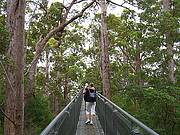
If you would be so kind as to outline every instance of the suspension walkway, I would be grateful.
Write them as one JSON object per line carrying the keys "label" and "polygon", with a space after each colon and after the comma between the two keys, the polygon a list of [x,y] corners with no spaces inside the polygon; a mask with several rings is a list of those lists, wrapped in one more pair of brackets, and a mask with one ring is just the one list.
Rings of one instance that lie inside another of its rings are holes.
{"label": "suspension walkway", "polygon": [[74,99],[64,108],[62,112],[57,115],[48,126],[44,129],[40,135],[159,135],[154,131],[132,116],[103,96],[98,93],[97,95],[96,110],[96,114],[93,118],[93,125],[86,125],[85,122],[85,105],[83,101],[83,95],[81,90],[80,93],[76,95]]}
{"label": "suspension walkway", "polygon": [[104,135],[103,129],[102,128],[98,119],[98,116],[96,115],[93,116],[93,125],[86,125],[85,122],[86,121],[85,114],[86,113],[85,110],[85,103],[82,103],[80,114],[79,119],[79,121],[77,126],[76,135]]}

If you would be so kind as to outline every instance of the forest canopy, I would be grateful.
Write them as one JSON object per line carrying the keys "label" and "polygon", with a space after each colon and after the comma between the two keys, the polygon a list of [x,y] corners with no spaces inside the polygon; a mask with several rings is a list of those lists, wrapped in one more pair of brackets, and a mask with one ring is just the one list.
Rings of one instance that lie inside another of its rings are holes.
{"label": "forest canopy", "polygon": [[17,0],[1,0],[0,3],[0,134],[33,135],[40,134],[53,118],[60,112],[87,82],[94,83],[96,89],[113,102],[161,135],[179,135],[180,129],[180,106],[179,102],[180,94],[180,7],[180,0],[124,0],[120,1],[106,0],[73,0],[54,2],[50,5],[48,0],[23,0],[20,2]]}

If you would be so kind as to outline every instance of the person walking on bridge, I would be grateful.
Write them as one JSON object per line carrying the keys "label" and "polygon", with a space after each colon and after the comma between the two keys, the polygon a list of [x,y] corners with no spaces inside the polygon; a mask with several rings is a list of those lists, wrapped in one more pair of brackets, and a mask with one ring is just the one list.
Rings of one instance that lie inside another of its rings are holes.
{"label": "person walking on bridge", "polygon": [[85,123],[88,124],[93,125],[92,116],[92,108],[96,101],[96,91],[93,84],[91,82],[90,86],[85,88],[84,95],[84,99],[87,104],[87,105],[86,109],[87,107],[86,113],[86,119],[87,119]]}

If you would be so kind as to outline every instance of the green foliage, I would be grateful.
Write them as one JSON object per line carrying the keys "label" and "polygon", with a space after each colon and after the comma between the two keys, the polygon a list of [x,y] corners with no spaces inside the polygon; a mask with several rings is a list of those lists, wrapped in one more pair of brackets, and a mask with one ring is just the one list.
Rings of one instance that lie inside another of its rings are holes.
{"label": "green foliage", "polygon": [[55,2],[54,4],[53,2],[49,10],[49,18],[51,21],[51,22],[55,23],[59,21],[60,21],[61,17],[62,17],[62,13],[63,9],[62,4],[58,2]]}
{"label": "green foliage", "polygon": [[[180,93],[179,92],[179,64],[176,65],[176,77],[177,81],[174,85],[170,83],[168,76],[168,66],[167,57],[169,57],[167,53],[166,43],[174,44],[174,49],[179,47],[175,43],[179,43],[179,15],[176,14],[179,6],[177,1],[173,2],[175,8],[171,11],[164,12],[161,2],[148,0],[140,1],[133,0],[132,3],[144,10],[139,13],[131,12],[127,10],[124,11],[120,18],[112,14],[108,16],[109,39],[110,43],[110,58],[113,57],[110,64],[111,84],[111,88],[112,100],[121,107],[136,117],[150,127],[163,135],[175,135],[179,133],[178,126],[179,121],[178,117],[180,112],[178,102]],[[141,67],[139,72],[136,71],[136,60],[135,62],[138,50],[140,53]],[[174,50],[174,59],[178,64],[179,58],[179,54]],[[143,81],[142,86],[136,82],[138,78]],[[169,37],[165,38],[165,34],[169,33]],[[136,47],[138,43],[139,48]]]}
{"label": "green foliage", "polygon": [[[175,103],[177,103],[179,99],[178,94],[179,96],[179,88],[175,87],[170,87],[166,86],[168,87],[162,87],[159,89],[154,88],[150,87],[151,88],[144,89],[143,93],[144,95],[143,101],[141,105],[147,111],[143,111],[145,112],[149,115],[149,119],[146,119],[146,117],[143,118],[143,120],[148,121],[150,126],[153,127],[162,134],[166,134],[170,135],[177,134],[175,131],[177,127],[178,126],[174,123],[179,123],[179,121],[176,117],[178,111],[179,113],[178,106],[180,106]],[[157,119],[152,120],[153,118],[154,117]]]}
{"label": "green foliage", "polygon": [[[180,79],[179,54],[179,49],[177,44],[180,40],[179,31],[180,4],[179,0],[173,0],[173,10],[164,12],[162,9],[162,3],[156,0],[126,0],[131,4],[143,10],[139,13],[125,9],[119,18],[113,14],[109,14],[108,18],[108,35],[109,41],[110,67],[111,100],[147,125],[155,130],[162,135],[178,135],[180,127],[179,128],[180,107],[179,103],[180,93],[179,85]],[[64,30],[62,35],[57,34],[48,41],[45,49],[49,56],[50,63],[49,79],[47,79],[46,72],[47,69],[41,64],[46,62],[45,53],[43,52],[38,66],[34,88],[35,96],[29,99],[25,107],[25,130],[27,135],[39,134],[47,125],[52,119],[52,114],[50,110],[51,96],[55,95],[60,101],[60,107],[64,106],[63,91],[67,80],[67,88],[72,96],[85,82],[94,83],[97,90],[102,92],[102,84],[100,71],[101,59],[101,51],[99,46],[100,40],[100,32],[99,28],[100,20],[100,14],[96,14],[88,29],[84,28],[79,21],[71,23],[70,27]],[[29,6],[27,11],[32,17],[32,22],[30,22],[30,27],[28,35],[28,44],[26,52],[26,67],[27,69],[34,56],[35,46],[41,34],[45,36],[48,32],[59,24],[63,13],[63,7],[61,3],[53,3],[49,9],[47,7],[47,0],[40,0],[41,8],[33,14],[33,6]],[[167,66],[168,68],[166,43],[174,44],[174,56],[176,64],[176,71],[175,71],[177,83],[173,85],[169,83]],[[4,55],[8,47],[8,33],[5,24],[5,16],[0,11],[0,56]],[[0,67],[0,104],[4,99],[4,72]],[[138,52],[140,55],[140,71],[137,71],[136,60]],[[5,5],[4,1],[0,3],[0,10]],[[0,135],[2,132],[2,127],[3,123],[0,123]],[[3,117],[0,113],[0,121],[3,122]],[[169,38],[164,37],[168,32]],[[136,82],[139,78],[141,84]],[[25,82],[27,82],[27,76],[25,76]],[[76,13],[75,9],[72,13]],[[46,95],[48,93],[50,96]]]}
{"label": "green foliage", "polygon": [[[4,9],[5,4],[3,0],[0,3],[0,63],[1,61],[0,66],[0,109],[3,109],[4,105],[5,93],[5,82],[4,69],[2,67],[2,62],[4,65],[5,57],[6,59],[5,55],[7,51],[9,42],[9,36],[5,23],[6,25],[5,20],[5,15],[1,12],[5,10]],[[0,134],[3,134],[3,128],[4,120],[4,116],[0,110]]]}
{"label": "green foliage", "polygon": [[179,91],[180,91],[179,87],[173,86],[175,87],[169,86],[165,86],[160,88],[155,88],[151,87],[145,88],[140,92],[137,88],[129,87],[129,90],[122,90],[118,93],[114,94],[112,97],[112,101],[125,110],[129,113],[131,114],[151,128],[155,130],[159,133],[163,135],[178,135],[178,131],[179,127],[178,123],[180,122],[178,118],[180,113],[179,104],[176,103],[179,101],[180,94]]}
{"label": "green foliage", "polygon": [[25,107],[25,125],[26,133],[27,135],[31,135],[40,134],[41,131],[49,124],[53,117],[51,116],[53,116],[50,110],[48,100],[47,98],[42,96],[43,95],[36,95],[36,97],[33,97],[29,99],[26,106]]}
{"label": "green foliage", "polygon": [[7,50],[9,42],[9,37],[8,39],[9,35],[8,32],[5,26],[5,16],[1,16],[0,14],[0,55],[6,54],[5,53]]}

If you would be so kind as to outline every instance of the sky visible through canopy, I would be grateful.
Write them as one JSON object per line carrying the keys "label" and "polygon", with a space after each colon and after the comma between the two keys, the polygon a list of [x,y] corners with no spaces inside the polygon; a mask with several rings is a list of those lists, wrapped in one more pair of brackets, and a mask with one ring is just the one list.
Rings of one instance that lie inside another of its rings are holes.
{"label": "sky visible through canopy", "polygon": [[[119,15],[121,14],[124,8],[120,7],[116,7],[118,6],[112,8],[108,8],[108,13],[109,13],[113,11],[114,14]],[[49,0],[49,2],[48,6],[49,6],[54,2],[61,2],[65,3],[65,5],[73,0]],[[128,4],[125,4],[123,5],[138,12],[137,8],[134,7]],[[124,1],[125,0],[110,0],[118,4],[122,4]]]}
{"label": "sky visible through canopy", "polygon": [[[124,9],[123,7],[115,6],[111,7],[113,6],[108,6],[107,10],[107,14],[112,13],[118,16],[120,16],[122,12]],[[64,3],[65,7],[67,4],[68,6],[71,1],[72,3],[72,0],[49,0],[48,6],[49,8],[51,4],[55,2],[59,2]],[[136,11],[137,12],[138,12],[140,11],[136,8],[128,4],[124,4],[123,6],[127,7]],[[125,1],[123,0],[111,0],[111,1],[120,5]],[[85,61],[87,65],[91,65],[92,59],[88,58],[86,58]],[[87,19],[83,25],[84,27],[88,27],[88,26],[90,22],[91,21]],[[82,9],[82,5],[81,7],[82,4],[81,3],[73,7],[75,9]],[[91,45],[91,43],[90,42],[86,42],[85,48],[88,49]],[[100,13],[101,12],[100,9],[100,7],[98,12]],[[88,39],[89,36],[90,35],[86,35]],[[88,0],[90,2],[92,0]],[[92,17],[93,19],[93,16],[91,13]],[[88,1],[86,0],[84,0],[86,1]]]}

